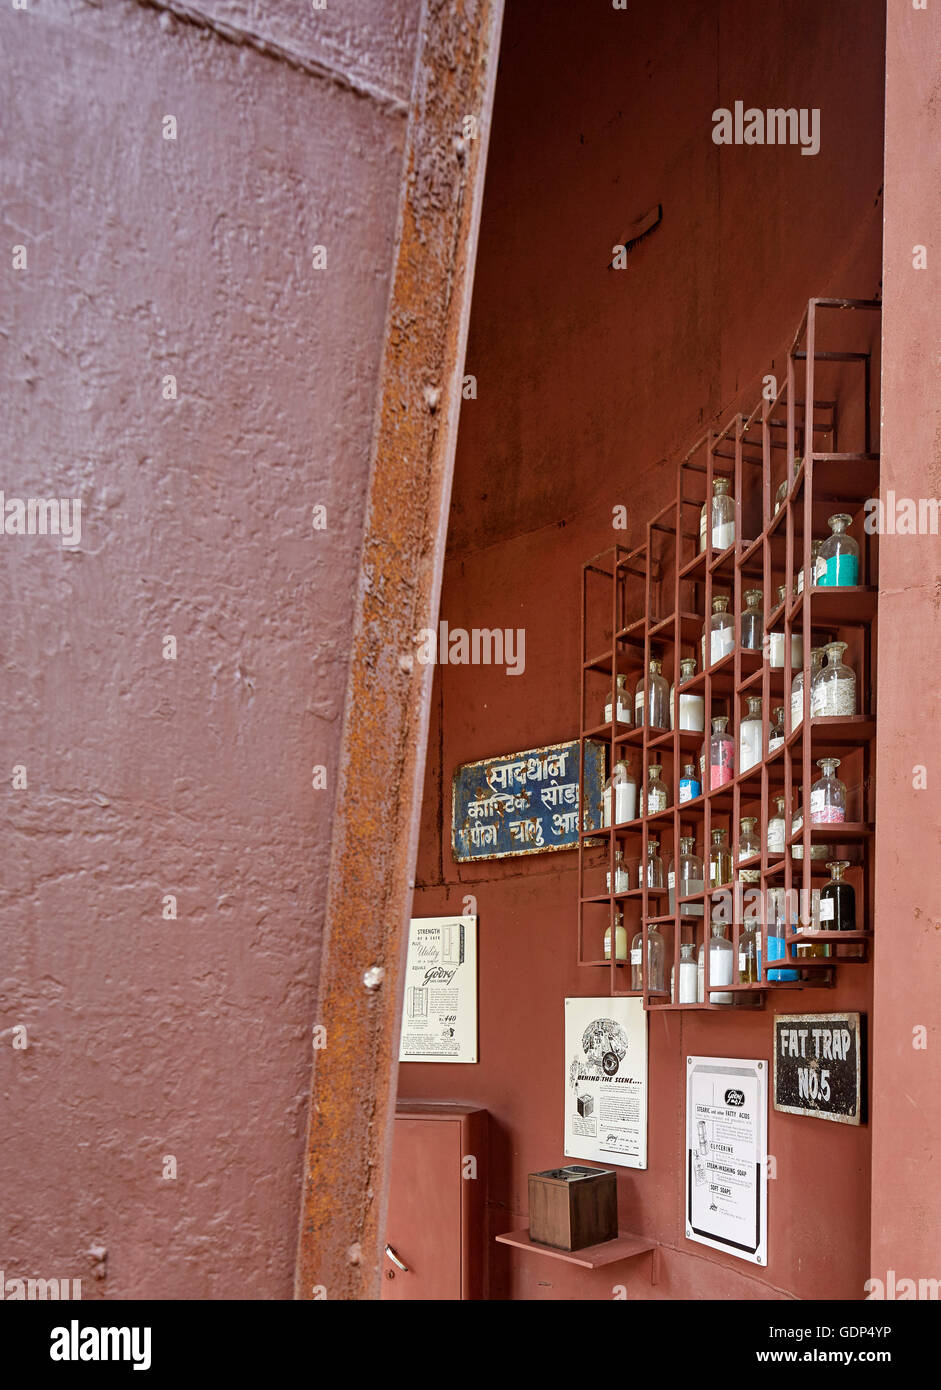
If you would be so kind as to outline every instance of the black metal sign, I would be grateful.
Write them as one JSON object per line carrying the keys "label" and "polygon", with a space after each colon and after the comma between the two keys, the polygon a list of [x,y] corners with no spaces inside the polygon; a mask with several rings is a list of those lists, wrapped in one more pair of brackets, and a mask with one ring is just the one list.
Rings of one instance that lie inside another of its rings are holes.
{"label": "black metal sign", "polygon": [[857,1125],[861,1124],[863,1104],[862,1067],[862,1019],[859,1013],[776,1015],[774,1019],[774,1054],[773,1103],[776,1110]]}

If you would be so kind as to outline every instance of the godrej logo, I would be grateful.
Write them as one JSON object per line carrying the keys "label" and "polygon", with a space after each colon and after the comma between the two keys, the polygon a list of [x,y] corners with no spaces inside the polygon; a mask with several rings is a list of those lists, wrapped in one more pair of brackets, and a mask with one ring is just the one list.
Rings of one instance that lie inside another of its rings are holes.
{"label": "godrej logo", "polygon": [[735,1089],[726,1090],[725,1097],[725,1104],[732,1106],[743,1106],[745,1098],[744,1094],[741,1090]]}

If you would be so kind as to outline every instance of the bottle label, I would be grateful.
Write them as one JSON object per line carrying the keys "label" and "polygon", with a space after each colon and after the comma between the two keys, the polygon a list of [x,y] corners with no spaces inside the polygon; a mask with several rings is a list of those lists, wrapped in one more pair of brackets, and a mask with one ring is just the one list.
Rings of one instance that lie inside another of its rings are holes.
{"label": "bottle label", "polygon": [[835,917],[835,905],[832,899],[822,897],[820,904],[820,921],[833,921]]}
{"label": "bottle label", "polygon": [[647,792],[648,816],[667,809],[667,794],[665,788],[655,787],[650,787]]}
{"label": "bottle label", "polygon": [[803,692],[801,688],[798,692],[793,692],[791,698],[791,718],[792,730],[796,728],[802,721],[803,709]]}
{"label": "bottle label", "polygon": [[855,680],[841,679],[815,685],[811,692],[812,717],[831,717],[850,716],[855,713]]}
{"label": "bottle label", "polygon": [[675,888],[675,872],[671,870],[668,873],[668,888],[672,890]]}
{"label": "bottle label", "polygon": [[767,843],[769,852],[783,854],[784,850],[784,821],[778,818],[769,822],[768,826]]}
{"label": "bottle label", "polygon": [[642,948],[633,948],[630,952],[630,961],[632,965],[640,965],[642,962]]}

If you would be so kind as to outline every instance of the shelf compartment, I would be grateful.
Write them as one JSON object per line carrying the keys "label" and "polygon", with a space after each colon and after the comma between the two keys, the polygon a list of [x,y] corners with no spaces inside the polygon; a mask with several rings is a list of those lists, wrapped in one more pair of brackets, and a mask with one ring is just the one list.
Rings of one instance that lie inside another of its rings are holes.
{"label": "shelf compartment", "polygon": [[[497,1243],[543,1255],[588,1269],[596,1269],[633,1258],[646,1253],[656,1254],[657,1241],[620,1230],[617,1238],[573,1251],[567,1251],[532,1241],[527,1227],[496,1236]],[[652,1284],[657,1281],[652,1274]]]}

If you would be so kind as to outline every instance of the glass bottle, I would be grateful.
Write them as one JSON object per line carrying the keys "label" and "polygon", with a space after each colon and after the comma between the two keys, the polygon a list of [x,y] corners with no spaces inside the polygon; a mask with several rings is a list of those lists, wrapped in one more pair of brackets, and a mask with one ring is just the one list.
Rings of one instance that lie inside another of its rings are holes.
{"label": "glass bottle", "polygon": [[[619,673],[616,677],[616,722],[630,725],[632,720],[630,697],[626,684],[627,676]],[[604,708],[604,714],[603,723],[607,724],[612,722],[612,712],[615,702],[609,697]]]}
{"label": "glass bottle", "polygon": [[646,684],[646,709],[644,681],[639,682],[635,694],[635,724],[640,728],[646,721],[649,728],[666,730],[669,725],[668,714],[669,686],[662,674],[662,661],[658,658],[650,658],[649,671]]}
{"label": "glass bottle", "polygon": [[776,492],[775,498],[774,515],[776,515],[786,499],[791,483],[797,479],[803,462],[802,458],[794,458],[792,468],[792,479],[789,481],[786,477],[781,483]]}
{"label": "glass bottle", "polygon": [[[785,937],[788,926],[786,914],[786,890],[782,888],[768,889],[768,915],[766,948],[768,965],[767,972],[768,981],[787,982],[798,981],[798,970],[788,967],[771,968],[771,962],[786,959],[787,949]],[[783,799],[779,799],[781,806],[783,813]]]}
{"label": "glass bottle", "polygon": [[719,828],[711,831],[712,846],[710,850],[710,887],[715,888],[731,882],[733,873],[733,865],[732,852],[727,840],[727,830]]}
{"label": "glass bottle", "polygon": [[811,717],[853,716],[856,712],[856,677],[851,668],[842,662],[842,656],[847,648],[846,642],[830,642],[824,648],[827,658],[827,664],[819,669],[811,684]]}
{"label": "glass bottle", "polygon": [[[720,921],[712,921],[712,934],[709,944],[709,963],[710,985],[709,1002],[715,1004],[733,1004],[733,995],[726,991],[716,991],[711,986],[732,984],[733,974],[733,945],[725,936],[725,924]],[[703,1002],[705,989],[704,944],[699,947],[697,988],[698,1002]]]}
{"label": "glass bottle", "polygon": [[731,484],[728,478],[718,477],[713,479],[713,495],[711,501],[707,501],[701,510],[699,548],[700,552],[706,550],[707,517],[711,515],[711,544],[715,550],[724,550],[735,542],[735,504],[730,492]]}
{"label": "glass bottle", "polygon": [[740,831],[738,851],[738,863],[761,854],[760,840],[755,833],[756,817],[748,816],[740,818]]}
{"label": "glass bottle", "polygon": [[785,852],[785,834],[786,830],[785,811],[785,798],[779,795],[776,799],[776,815],[769,819],[767,829],[767,845],[769,856],[783,856]]}
{"label": "glass bottle", "polygon": [[649,775],[642,807],[642,813],[651,816],[667,809],[669,804],[667,787],[661,779],[662,765],[653,764],[649,765]]}
{"label": "glass bottle", "polygon": [[[622,824],[637,818],[637,782],[631,770],[629,759],[620,759],[615,764],[611,774],[604,784],[602,799],[602,827],[609,827],[613,824]],[[612,799],[614,803],[614,819],[612,822]]]}
{"label": "glass bottle", "polygon": [[822,771],[822,775],[818,781],[812,785],[810,801],[810,815],[812,824],[824,824],[843,823],[846,819],[846,787],[835,775],[837,769],[840,765],[840,760],[833,758],[817,759],[817,765]]}
{"label": "glass bottle", "polygon": [[762,696],[757,696],[747,696],[748,711],[745,717],[741,720],[739,728],[739,772],[743,773],[760,762],[762,757],[762,736],[763,732],[762,717]]}
{"label": "glass bottle", "polygon": [[[801,666],[793,677],[791,689],[791,724],[792,732],[802,723],[803,715],[803,667]],[[823,648],[811,648],[810,688],[812,693],[814,679],[821,668],[823,659]]]}
{"label": "glass bottle", "polygon": [[679,783],[679,791],[678,800],[680,805],[701,795],[702,791],[701,782],[696,774],[695,767],[692,763],[687,763],[684,767],[682,776]]}
{"label": "glass bottle", "polygon": [[[768,657],[770,666],[775,669],[783,668],[785,664],[785,631],[774,631],[769,634],[768,645]],[[791,660],[792,672],[803,665],[803,645],[801,633],[792,631],[791,638]],[[780,585],[777,589],[778,605],[783,604],[786,596],[786,585]]]}
{"label": "glass bottle", "polygon": [[[681,690],[678,699],[678,726],[681,730],[704,731],[704,696],[700,694],[685,693]],[[680,687],[684,685],[695,675],[696,667],[695,658],[687,657],[681,659]],[[674,682],[670,689],[670,728],[675,728],[677,702],[676,697],[676,686]]]}
{"label": "glass bottle", "polygon": [[[627,932],[623,922],[623,915],[619,909],[615,909],[613,916],[614,920],[614,928],[616,960],[626,962],[628,957],[627,942]],[[604,936],[604,959],[611,960],[611,947],[612,927],[609,923]]]}
{"label": "glass bottle", "polygon": [[[678,862],[674,860],[671,864],[668,876],[669,904],[670,913],[676,912],[676,900],[701,895],[704,890],[704,873],[702,860],[695,852],[695,837],[681,837],[680,842],[680,853]],[[703,906],[701,902],[682,905],[680,910],[683,917],[703,916]]]}
{"label": "glass bottle", "polygon": [[759,983],[762,978],[762,950],[760,870],[742,870],[739,876],[742,887],[743,918],[739,936],[738,983]]}
{"label": "glass bottle", "polygon": [[741,644],[744,650],[761,650],[763,646],[764,628],[763,605],[763,591],[757,588],[746,591],[745,596],[746,606],[741,615]]}
{"label": "glass bottle", "polygon": [[[614,893],[617,894],[630,891],[629,873],[624,861],[623,850],[615,848],[614,855]],[[611,873],[610,868],[606,873],[606,888],[607,892],[612,892],[611,879]]]}
{"label": "glass bottle", "polygon": [[785,727],[784,722],[785,706],[775,706],[772,713],[772,722],[769,731],[769,754],[774,752],[785,742]]}
{"label": "glass bottle", "polygon": [[664,885],[663,869],[662,860],[659,855],[659,838],[651,836],[648,840],[647,847],[647,857],[645,869],[646,886],[650,889],[662,889]]}
{"label": "glass bottle", "polygon": [[[712,721],[713,730],[709,740],[710,787],[714,789],[730,782],[734,775],[734,743],[727,731],[728,718],[724,716],[715,716]],[[701,770],[705,775],[705,744],[700,759]]]}
{"label": "glass bottle", "polygon": [[[821,930],[820,910],[821,896],[821,889],[811,889],[809,905],[804,889],[799,894],[800,906],[798,928],[800,934],[804,936],[813,936],[819,934]],[[813,942],[802,942],[795,947],[798,959],[827,959],[833,954],[829,943]],[[808,980],[820,982],[816,972],[807,972],[801,977]]]}
{"label": "glass bottle", "polygon": [[[819,585],[824,571],[824,564],[820,557],[820,552],[824,541],[815,539],[811,544],[811,572],[813,576],[813,585]],[[804,585],[804,570],[803,565],[798,573],[797,584],[797,595],[802,594]]]}
{"label": "glass bottle", "polygon": [[679,997],[677,998],[675,983],[675,966],[671,971],[671,1003],[697,1003],[697,978],[698,970],[695,955],[695,942],[682,942],[680,948],[681,956],[679,968]]}
{"label": "glass bottle", "polygon": [[[647,935],[647,991],[664,991],[664,941],[656,926],[648,924]],[[643,928],[635,934],[632,941],[630,957],[631,963],[631,989],[638,991],[644,988],[642,965],[643,959]]]}
{"label": "glass bottle", "polygon": [[827,519],[832,534],[824,540],[820,548],[819,556],[822,567],[822,573],[816,582],[822,586],[851,586],[859,584],[859,548],[857,542],[845,531],[853,519],[847,514],[837,514]]}
{"label": "glass bottle", "polygon": [[[735,641],[733,620],[729,614],[729,597],[724,595],[713,596],[712,605],[713,611],[708,623],[704,625],[701,645],[702,649],[702,662],[704,669],[708,663],[713,665],[734,650]],[[707,632],[709,636],[709,663],[706,659],[706,648]]]}
{"label": "glass bottle", "polygon": [[[821,891],[820,916],[822,930],[827,931],[856,931],[855,888],[844,879],[844,871],[850,867],[849,861],[832,861],[826,865],[832,876]],[[845,958],[860,958],[863,953],[862,943],[851,943],[844,947],[837,947],[837,956]]]}

